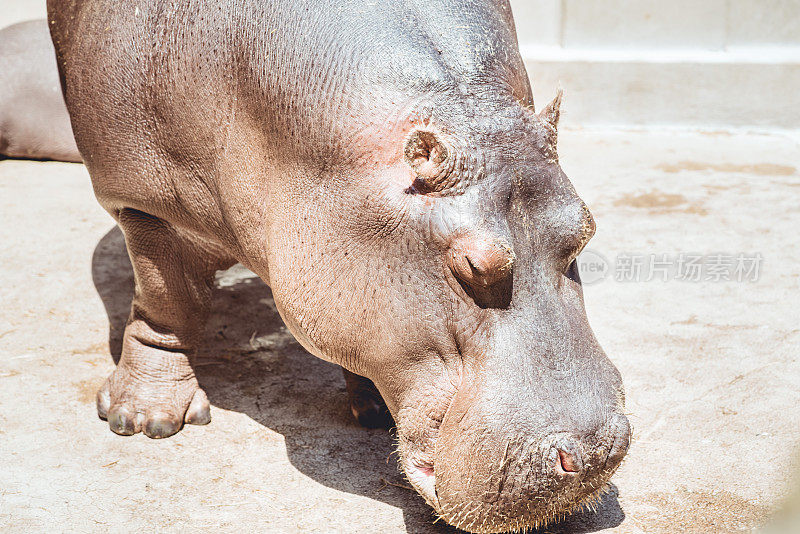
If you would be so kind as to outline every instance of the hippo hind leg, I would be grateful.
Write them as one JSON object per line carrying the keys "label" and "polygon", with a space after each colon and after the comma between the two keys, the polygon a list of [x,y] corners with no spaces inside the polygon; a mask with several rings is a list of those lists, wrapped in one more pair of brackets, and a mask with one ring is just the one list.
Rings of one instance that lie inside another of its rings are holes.
{"label": "hippo hind leg", "polygon": [[209,403],[195,376],[192,364],[208,313],[214,272],[230,263],[213,260],[214,255],[181,235],[167,222],[136,210],[123,209],[118,216],[134,269],[136,288],[131,311],[124,333],[121,360],[97,395],[98,416],[107,420],[111,430],[118,434],[129,435],[141,432],[152,438],[163,438],[178,432],[184,423],[203,424],[210,422]]}
{"label": "hippo hind leg", "polygon": [[366,428],[382,428],[389,429],[394,427],[394,421],[379,392],[371,380],[342,368],[348,393],[351,411],[359,423]]}

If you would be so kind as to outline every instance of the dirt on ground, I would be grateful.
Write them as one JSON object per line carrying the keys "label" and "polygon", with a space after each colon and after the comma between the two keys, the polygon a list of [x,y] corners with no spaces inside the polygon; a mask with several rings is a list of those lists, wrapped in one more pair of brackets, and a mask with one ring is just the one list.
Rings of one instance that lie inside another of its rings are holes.
{"label": "dirt on ground", "polygon": [[[284,328],[266,285],[240,266],[219,275],[205,343],[199,357],[197,374],[211,401],[213,421],[206,427],[189,426],[171,439],[115,436],[95,414],[94,393],[114,367],[133,289],[132,272],[120,231],[94,200],[88,175],[82,164],[0,160],[0,301],[0,529],[4,532],[208,531],[231,532],[452,532],[405,483],[397,469],[392,436],[385,431],[360,429],[349,414],[340,368],[308,355]],[[669,132],[564,131],[559,145],[562,165],[595,215],[599,230],[584,256],[586,305],[597,337],[623,375],[634,436],[630,452],[598,507],[575,514],[546,532],[738,532],[763,524],[790,490],[791,458],[800,438],[800,381],[798,303],[800,148],[795,138],[772,135],[710,135]],[[700,278],[680,270],[690,257],[701,256]],[[739,269],[743,257],[758,263],[756,274]]]}

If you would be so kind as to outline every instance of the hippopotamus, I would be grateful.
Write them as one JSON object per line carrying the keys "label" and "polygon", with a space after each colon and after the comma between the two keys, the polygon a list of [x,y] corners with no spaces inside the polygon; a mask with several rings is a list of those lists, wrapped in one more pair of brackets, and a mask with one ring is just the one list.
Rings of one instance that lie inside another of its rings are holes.
{"label": "hippopotamus", "polygon": [[519,52],[511,9],[506,0],[313,0],[305,1],[141,0],[132,4],[110,0],[49,0],[48,11],[66,101],[78,144],[99,201],[122,228],[135,274],[135,292],[118,365],[97,395],[98,413],[116,434],[167,437],[188,424],[209,423],[209,402],[195,376],[192,359],[200,345],[215,273],[239,262],[264,280],[288,329],[309,353],[345,368],[352,411],[366,422],[374,421],[384,405],[396,423],[400,466],[411,484],[443,520],[470,532],[500,532],[544,525],[603,492],[630,445],[621,375],[599,345],[587,321],[576,257],[596,230],[594,219],[558,163],[557,136],[561,96],[536,112],[529,80]]}
{"label": "hippopotamus", "polygon": [[80,163],[81,158],[73,136],[70,120],[62,95],[52,42],[50,38],[47,21],[43,19],[18,23],[0,30],[0,158],[48,159]]}

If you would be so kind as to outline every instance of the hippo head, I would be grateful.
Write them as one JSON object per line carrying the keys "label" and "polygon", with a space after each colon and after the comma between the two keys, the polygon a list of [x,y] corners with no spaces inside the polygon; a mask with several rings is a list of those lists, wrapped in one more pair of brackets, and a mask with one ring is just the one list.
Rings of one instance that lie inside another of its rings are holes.
{"label": "hippo head", "polygon": [[270,259],[271,276],[292,279],[273,286],[277,303],[291,330],[309,350],[373,381],[396,421],[402,467],[409,481],[445,521],[470,532],[500,532],[541,526],[598,497],[629,448],[630,435],[620,374],[599,346],[587,320],[575,258],[594,233],[595,221],[558,164],[556,146],[560,96],[539,114],[518,101],[483,104],[469,112],[447,102],[398,122],[352,165],[314,193],[313,207],[296,217],[315,217],[312,224],[291,227],[282,252]]}

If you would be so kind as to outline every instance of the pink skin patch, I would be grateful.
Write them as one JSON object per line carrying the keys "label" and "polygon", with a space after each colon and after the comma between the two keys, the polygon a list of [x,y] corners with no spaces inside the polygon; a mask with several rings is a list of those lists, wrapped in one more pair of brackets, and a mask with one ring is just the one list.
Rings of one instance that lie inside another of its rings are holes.
{"label": "pink skin patch", "polygon": [[435,488],[435,473],[432,463],[413,461],[404,461],[404,470],[407,478],[415,488],[434,508],[438,510],[438,500]]}
{"label": "pink skin patch", "polygon": [[566,473],[577,473],[579,470],[575,462],[573,457],[568,453],[564,451],[559,449],[558,454],[559,459],[556,463],[556,468]]}

